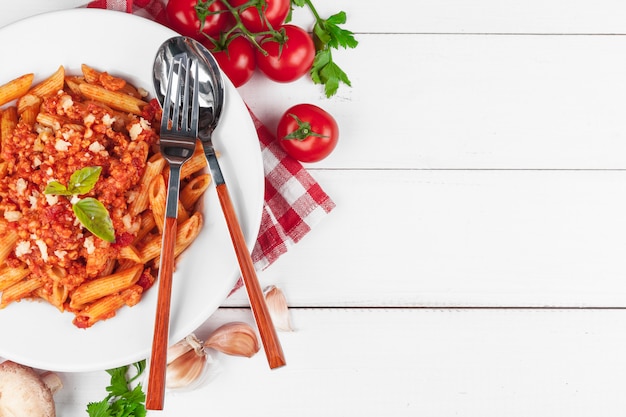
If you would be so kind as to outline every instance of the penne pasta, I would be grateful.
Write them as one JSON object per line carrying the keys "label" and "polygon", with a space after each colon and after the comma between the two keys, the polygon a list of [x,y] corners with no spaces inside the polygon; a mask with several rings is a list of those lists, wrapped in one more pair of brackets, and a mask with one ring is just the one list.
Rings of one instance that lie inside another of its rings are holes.
{"label": "penne pasta", "polygon": [[73,309],[79,309],[83,306],[91,302],[101,298],[121,291],[128,288],[137,282],[143,270],[143,265],[137,265],[131,268],[121,271],[111,275],[94,279],[83,284],[74,291],[71,295],[70,307]]}
{"label": "penne pasta", "polygon": [[[8,229],[0,235],[2,242],[0,246],[0,266],[3,265],[17,243],[18,239],[18,233],[13,229]],[[2,222],[2,224],[6,224],[6,222]]]}
{"label": "penne pasta", "polygon": [[36,122],[43,126],[51,128],[55,132],[61,129],[62,124],[63,120],[59,116],[50,114],[38,113],[35,117]]}
{"label": "penne pasta", "polygon": [[129,208],[130,215],[136,215],[142,212],[148,208],[150,203],[148,189],[153,180],[158,176],[159,176],[165,167],[166,162],[162,155],[157,153],[152,156],[148,161],[140,182],[140,188],[134,195]]}
{"label": "penne pasta", "polygon": [[55,94],[63,88],[65,75],[65,71],[63,66],[60,66],[55,73],[54,73],[40,83],[33,87],[28,93],[40,97],[49,96],[47,95]]}
{"label": "penne pasta", "polygon": [[152,212],[156,226],[161,234],[162,234],[165,216],[166,196],[167,191],[166,190],[165,181],[162,175],[158,175],[152,182],[148,190],[148,194],[150,203],[150,208]]}
{"label": "penne pasta", "polygon": [[178,205],[177,218],[177,223],[179,224],[185,221],[189,218],[189,212],[179,201]]}
{"label": "penne pasta", "polygon": [[0,106],[10,102],[24,95],[28,91],[32,84],[34,78],[34,74],[30,73],[31,74],[26,74],[19,77],[10,81],[6,84],[0,85]]}
{"label": "penne pasta", "polygon": [[146,236],[156,228],[156,225],[153,214],[150,210],[145,210],[141,215],[140,226],[136,236],[133,242],[134,245],[137,245],[140,241],[144,240],[145,235]]}
{"label": "penne pasta", "polygon": [[208,174],[202,174],[195,177],[186,184],[180,192],[180,204],[188,211],[193,211],[196,204],[199,199],[204,193],[211,183],[211,176]]}
{"label": "penne pasta", "polygon": [[19,98],[17,102],[17,113],[21,115],[26,109],[32,107],[36,107],[38,111],[41,103],[41,97],[31,93],[29,93]]}
{"label": "penne pasta", "polygon": [[114,109],[131,113],[138,115],[141,115],[143,107],[149,104],[142,100],[117,91],[110,91],[100,86],[87,83],[79,84],[79,89],[82,95],[83,95],[89,99],[100,101],[113,108]]}
{"label": "penne pasta", "polygon": [[158,256],[159,256],[161,248],[161,242],[162,240],[160,232],[159,234],[154,234],[147,236],[142,247],[140,249],[140,254],[142,264],[147,264]]}
{"label": "penne pasta", "polygon": [[196,173],[198,173],[204,169],[207,165],[207,161],[204,152],[202,144],[200,141],[196,141],[196,144],[194,152],[190,159],[183,164],[181,168],[181,180],[189,177]]}
{"label": "penne pasta", "polygon": [[83,84],[85,81],[84,77],[74,76],[66,76],[65,79],[65,84],[71,92],[77,95],[81,95],[80,88],[80,84]]}
{"label": "penne pasta", "polygon": [[135,263],[140,263],[141,261],[139,252],[134,246],[130,245],[121,248],[119,254],[119,258],[122,259],[131,261]]}
{"label": "penne pasta", "polygon": [[0,115],[0,151],[6,145],[4,145],[15,128],[17,124],[18,120],[17,110],[15,106],[12,106],[5,109]]}
{"label": "penne pasta", "polygon": [[[0,86],[0,99],[6,103],[15,100],[15,104],[0,110],[0,243],[0,308],[25,298],[44,300],[58,309],[75,315],[74,324],[83,329],[115,315],[121,307],[135,305],[156,279],[150,268],[157,268],[160,257],[169,171],[165,160],[158,150],[158,130],[161,114],[144,101],[145,92],[123,79],[83,64],[80,75],[67,75],[63,66],[33,87],[34,74],[27,74]],[[206,162],[201,144],[197,142],[194,154],[183,167],[174,256],[179,256],[193,241],[201,230],[203,218],[198,209],[198,201],[210,184],[211,177],[204,173]],[[115,232],[104,238],[99,227],[89,228],[83,221],[101,221],[102,207],[85,200],[89,197],[100,202],[110,219]],[[76,174],[85,168],[100,168],[95,183],[88,188]],[[72,185],[80,192],[75,194],[68,185],[77,178],[79,182]],[[87,202],[76,211],[76,203]]]}
{"label": "penne pasta", "polygon": [[78,312],[73,322],[78,328],[86,328],[90,327],[98,321],[107,319],[113,317],[119,309],[125,305],[131,307],[137,304],[141,298],[142,288],[136,285],[120,293],[107,296],[91,304]]}
{"label": "penne pasta", "polygon": [[21,299],[29,297],[33,292],[42,286],[43,282],[40,278],[34,278],[32,279],[26,279],[19,281],[7,288],[2,291],[2,296],[0,299],[0,309],[2,309],[12,302],[21,300]]}
{"label": "penne pasta", "polygon": [[[200,213],[196,212],[186,221],[181,223],[178,227],[177,230],[175,246],[175,257],[177,257],[195,240],[201,229],[203,223],[203,219]],[[160,263],[160,247],[154,262],[156,268]]]}
{"label": "penne pasta", "polygon": [[22,266],[18,268],[13,268],[5,266],[0,269],[0,291],[3,291],[8,288],[25,278],[30,274],[30,270],[26,266]]}

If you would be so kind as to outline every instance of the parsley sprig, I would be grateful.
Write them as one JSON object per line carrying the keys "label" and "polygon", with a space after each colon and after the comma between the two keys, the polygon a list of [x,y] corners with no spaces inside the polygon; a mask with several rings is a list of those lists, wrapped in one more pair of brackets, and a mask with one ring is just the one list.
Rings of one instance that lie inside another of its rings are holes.
{"label": "parsley sprig", "polygon": [[[96,236],[108,242],[115,242],[115,233],[111,219],[107,209],[100,201],[92,197],[86,197],[76,201],[72,198],[72,209],[81,224]],[[99,178],[103,167],[97,166],[95,167],[88,167],[75,171],[71,176],[67,186],[57,181],[52,181],[48,183],[43,193],[47,194],[71,197],[85,194],[92,190]]]}
{"label": "parsley sprig", "polygon": [[336,93],[341,82],[351,87],[351,82],[346,73],[334,62],[332,54],[332,50],[341,48],[357,48],[358,42],[354,36],[353,32],[339,27],[347,22],[347,14],[342,11],[324,19],[318,13],[311,0],[291,0],[292,6],[302,7],[307,6],[313,15],[316,21],[313,31],[316,49],[316,53],[311,72],[311,77],[314,83],[324,85],[326,97],[331,97]]}
{"label": "parsley sprig", "polygon": [[131,365],[111,369],[106,371],[110,376],[110,384],[105,389],[109,393],[101,402],[92,402],[87,405],[87,410],[89,417],[145,417],[147,413],[145,406],[145,395],[140,384],[137,384],[133,389],[130,385],[142,374],[146,366],[145,360],[132,364],[136,371],[136,375],[130,379],[128,376]]}

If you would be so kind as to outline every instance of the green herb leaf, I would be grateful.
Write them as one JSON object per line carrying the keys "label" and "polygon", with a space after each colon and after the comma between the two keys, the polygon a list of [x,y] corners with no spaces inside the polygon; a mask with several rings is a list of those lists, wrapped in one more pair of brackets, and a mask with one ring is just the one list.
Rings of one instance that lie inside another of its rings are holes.
{"label": "green herb leaf", "polygon": [[354,34],[352,32],[339,27],[338,25],[346,23],[347,18],[346,13],[342,11],[325,20],[323,25],[327,32],[330,39],[327,44],[333,48],[337,48],[340,46],[344,48],[356,48],[358,41],[354,38]]}
{"label": "green herb leaf", "polygon": [[130,366],[125,366],[108,370],[107,371],[111,377],[110,384],[105,390],[110,393],[102,401],[89,403],[87,406],[87,410],[89,417],[144,417],[148,414],[144,406],[145,400],[145,395],[140,384],[131,389],[130,385],[133,380],[140,376],[145,368],[145,360],[140,362],[133,364],[138,373],[136,376],[129,380],[127,376]]}
{"label": "green herb leaf", "polygon": [[81,169],[74,172],[70,178],[68,186],[69,191],[78,195],[85,194],[92,190],[99,178],[102,169],[99,165],[94,167],[86,167]]}
{"label": "green herb leaf", "polygon": [[108,242],[115,243],[115,233],[111,219],[107,210],[101,202],[94,198],[87,197],[73,204],[73,210],[82,225],[98,237]]}
{"label": "green herb leaf", "polygon": [[70,196],[74,194],[68,190],[66,186],[62,184],[57,181],[52,181],[47,184],[47,185],[44,191],[45,195],[46,194]]}
{"label": "green herb leaf", "polygon": [[315,84],[323,84],[325,88],[326,97],[331,97],[337,92],[340,81],[351,87],[351,83],[346,73],[336,64],[332,60],[332,55],[329,49],[317,51],[311,71],[311,77]]}
{"label": "green herb leaf", "polygon": [[87,412],[90,417],[108,417],[112,415],[109,412],[110,407],[107,399],[97,402],[92,402],[87,405]]}
{"label": "green herb leaf", "polygon": [[146,367],[146,360],[143,360],[133,363],[133,367],[134,367],[136,371],[136,375],[132,378],[131,377],[130,382],[132,382],[140,376],[144,371]]}
{"label": "green herb leaf", "polygon": [[[96,236],[111,243],[115,242],[115,233],[109,213],[104,205],[96,199],[90,197],[77,201],[72,207],[74,213],[84,227],[90,231]],[[100,166],[86,167],[76,171],[71,176],[67,187],[57,181],[52,181],[48,183],[43,193],[48,194],[70,196],[85,194],[92,190],[99,178],[102,170]]]}
{"label": "green herb leaf", "polygon": [[347,48],[354,48],[359,44],[352,32],[341,27],[347,20],[347,15],[343,10],[325,19],[321,18],[317,11],[313,5],[311,0],[292,0],[292,5],[300,6],[301,3],[309,7],[315,18],[315,23],[313,30],[316,51],[316,55],[311,70],[311,78],[314,83],[324,85],[326,96],[329,97],[335,95],[341,82],[349,86],[351,85],[348,75],[332,60],[332,50],[340,47]]}

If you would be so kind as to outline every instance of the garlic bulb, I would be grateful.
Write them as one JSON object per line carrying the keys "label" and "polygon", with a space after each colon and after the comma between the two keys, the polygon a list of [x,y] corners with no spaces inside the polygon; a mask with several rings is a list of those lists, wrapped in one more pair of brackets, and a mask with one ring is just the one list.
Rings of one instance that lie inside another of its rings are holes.
{"label": "garlic bulb", "polygon": [[265,289],[264,294],[267,306],[274,325],[277,330],[289,332],[293,331],[286,299],[282,291],[277,287],[272,285]]}
{"label": "garlic bulb", "polygon": [[192,383],[197,382],[204,373],[207,361],[207,355],[201,341],[197,339],[194,334],[191,334],[184,339],[169,348],[167,356],[166,383],[166,388],[178,388],[189,387]]}
{"label": "garlic bulb", "polygon": [[229,355],[251,357],[261,349],[255,331],[248,324],[241,322],[231,322],[223,325],[214,331],[204,343],[204,347],[213,349]]}

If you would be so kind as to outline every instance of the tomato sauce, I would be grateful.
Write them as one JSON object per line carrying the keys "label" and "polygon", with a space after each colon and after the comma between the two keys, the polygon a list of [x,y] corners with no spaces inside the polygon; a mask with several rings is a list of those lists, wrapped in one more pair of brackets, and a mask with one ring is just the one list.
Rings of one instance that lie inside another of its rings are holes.
{"label": "tomato sauce", "polygon": [[[132,241],[131,237],[137,233],[139,218],[128,218],[128,196],[136,190],[146,165],[146,161],[158,138],[158,112],[151,108],[144,112],[145,117],[118,112],[96,102],[86,101],[70,93],[61,92],[43,99],[40,112],[53,117],[58,123],[49,126],[38,122],[31,126],[20,121],[1,149],[0,158],[7,163],[7,174],[0,179],[0,213],[4,213],[8,227],[17,231],[19,248],[10,255],[7,264],[13,266],[27,264],[32,273],[49,281],[45,289],[52,288],[51,277],[72,289],[88,279],[86,264],[89,253],[95,248],[103,255],[114,256],[121,246]],[[50,195],[43,192],[50,181],[57,181],[66,186],[75,171],[90,166],[102,166],[100,177],[93,189],[79,198],[95,197],[108,209],[116,234],[120,239],[117,245],[112,245],[94,236],[77,221],[72,209],[71,197]],[[138,123],[142,131],[131,136],[128,131]]]}

